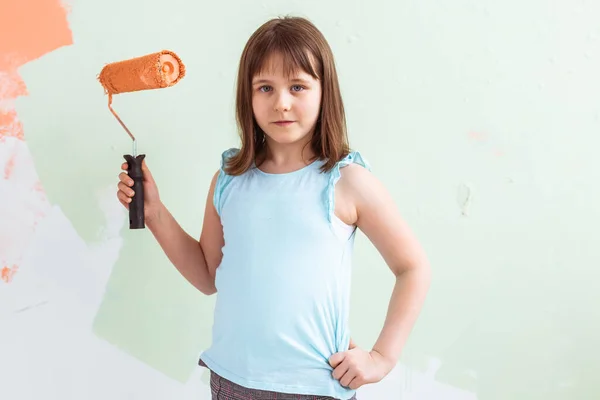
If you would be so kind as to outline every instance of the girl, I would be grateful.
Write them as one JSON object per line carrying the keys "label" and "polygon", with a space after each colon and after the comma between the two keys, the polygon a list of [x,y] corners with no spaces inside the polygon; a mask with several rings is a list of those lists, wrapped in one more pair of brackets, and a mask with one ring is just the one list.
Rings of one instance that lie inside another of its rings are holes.
{"label": "girl", "polygon": [[[210,185],[201,235],[198,241],[184,232],[160,199],[158,189],[147,166],[143,166],[146,223],[171,262],[190,283],[207,295],[218,293],[215,307],[212,343],[200,356],[200,365],[210,368],[213,399],[354,399],[356,388],[380,381],[395,365],[423,303],[429,284],[429,266],[422,250],[397,211],[388,192],[372,174],[362,156],[348,147],[344,112],[333,55],[321,32],[307,19],[287,17],[268,21],[251,36],[242,53],[237,84],[237,118],[241,139],[241,148],[226,150]],[[370,352],[357,347],[350,338],[348,322],[349,315],[351,255],[357,228],[361,230],[377,248],[395,276],[395,285],[381,334]],[[130,177],[123,171],[119,176],[118,198],[127,208],[132,194]]]}

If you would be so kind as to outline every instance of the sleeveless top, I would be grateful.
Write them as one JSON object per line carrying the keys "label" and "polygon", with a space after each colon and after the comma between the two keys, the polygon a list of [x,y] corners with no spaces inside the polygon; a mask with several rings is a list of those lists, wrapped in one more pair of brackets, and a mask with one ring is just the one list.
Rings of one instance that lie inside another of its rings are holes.
{"label": "sleeveless top", "polygon": [[349,312],[352,256],[356,227],[345,224],[334,213],[334,188],[340,177],[340,168],[355,162],[370,170],[368,165],[358,152],[352,152],[327,172],[319,171],[324,161],[316,161],[296,171],[278,174],[264,172],[254,166],[239,177],[227,175],[224,171],[226,159],[240,150],[230,149],[222,153],[221,167],[216,183],[213,200],[223,226],[224,240],[222,261],[216,271],[215,284],[217,289],[211,345],[200,355],[201,363],[222,377],[247,388],[285,393],[328,396],[343,400],[352,398],[355,391],[344,387],[333,377],[329,357],[334,353],[347,350],[349,345]]}

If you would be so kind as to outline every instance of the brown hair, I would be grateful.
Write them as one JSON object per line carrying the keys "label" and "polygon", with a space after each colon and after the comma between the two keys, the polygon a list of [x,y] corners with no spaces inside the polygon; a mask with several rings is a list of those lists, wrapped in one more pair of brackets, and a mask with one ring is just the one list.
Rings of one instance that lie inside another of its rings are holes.
{"label": "brown hair", "polygon": [[237,78],[236,117],[241,143],[241,150],[227,161],[225,172],[231,175],[240,175],[249,169],[255,161],[265,157],[266,149],[265,135],[255,120],[252,105],[252,78],[265,67],[266,61],[271,54],[277,53],[283,56],[285,73],[290,74],[301,70],[321,81],[322,89],[321,109],[310,144],[311,148],[318,159],[325,160],[322,170],[327,172],[341,159],[349,153],[345,114],[333,55],[329,45],[320,31],[306,18],[286,16],[269,20],[257,29],[248,40],[241,56]]}

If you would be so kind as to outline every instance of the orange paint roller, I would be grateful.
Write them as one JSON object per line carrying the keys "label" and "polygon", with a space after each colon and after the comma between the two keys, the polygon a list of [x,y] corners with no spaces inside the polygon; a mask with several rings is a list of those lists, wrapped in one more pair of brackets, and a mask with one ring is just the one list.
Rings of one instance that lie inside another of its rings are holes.
{"label": "orange paint roller", "polygon": [[115,94],[170,87],[179,82],[185,75],[185,67],[178,56],[172,51],[164,50],[159,52],[131,59],[105,65],[98,76],[99,80],[108,96],[108,106],[110,111],[133,140],[133,151],[131,155],[123,155],[128,164],[128,173],[134,182],[133,189],[135,193],[129,206],[130,229],[145,229],[142,164],[145,154],[137,155],[137,140],[112,107],[112,99]]}

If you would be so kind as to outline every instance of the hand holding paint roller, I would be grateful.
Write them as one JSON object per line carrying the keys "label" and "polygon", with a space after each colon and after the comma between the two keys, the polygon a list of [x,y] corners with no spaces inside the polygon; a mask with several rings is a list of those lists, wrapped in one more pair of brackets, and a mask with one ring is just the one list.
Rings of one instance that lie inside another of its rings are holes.
{"label": "hand holding paint roller", "polygon": [[159,52],[123,61],[116,62],[106,65],[101,71],[98,78],[108,96],[108,107],[121,125],[133,140],[133,150],[131,155],[124,155],[127,165],[128,176],[133,180],[132,189],[134,193],[129,206],[130,229],[138,229],[145,228],[144,191],[142,165],[146,154],[137,155],[137,142],[135,137],[112,108],[112,98],[115,94],[170,87],[180,81],[185,75],[185,67],[178,56],[172,51],[164,50]]}

